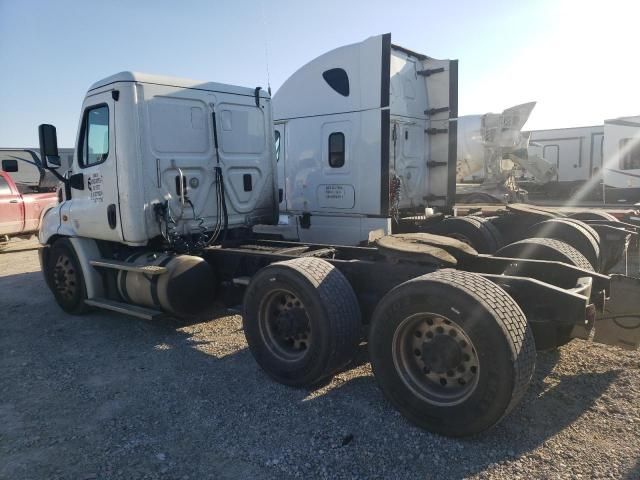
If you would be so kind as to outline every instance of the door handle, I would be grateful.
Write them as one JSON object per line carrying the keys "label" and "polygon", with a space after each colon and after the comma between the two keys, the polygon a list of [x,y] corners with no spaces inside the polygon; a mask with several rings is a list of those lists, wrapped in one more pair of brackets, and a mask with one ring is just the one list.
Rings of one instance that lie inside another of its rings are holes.
{"label": "door handle", "polygon": [[12,199],[14,200],[10,200],[9,203],[16,204],[14,203],[18,203],[18,200],[16,199]]}

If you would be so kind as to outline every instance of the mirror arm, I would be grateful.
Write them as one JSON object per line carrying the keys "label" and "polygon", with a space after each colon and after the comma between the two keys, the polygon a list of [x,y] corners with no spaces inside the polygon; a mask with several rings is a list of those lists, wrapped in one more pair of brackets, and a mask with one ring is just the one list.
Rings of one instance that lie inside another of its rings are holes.
{"label": "mirror arm", "polygon": [[57,170],[48,166],[41,165],[41,167],[47,170],[53,174],[58,180],[62,182],[66,185],[68,184],[68,179],[64,177],[64,176],[57,172]]}

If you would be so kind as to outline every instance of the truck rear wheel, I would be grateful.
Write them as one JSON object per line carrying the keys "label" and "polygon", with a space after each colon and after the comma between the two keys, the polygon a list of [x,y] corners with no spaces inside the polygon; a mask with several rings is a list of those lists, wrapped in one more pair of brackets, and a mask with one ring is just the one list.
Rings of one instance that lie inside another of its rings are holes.
{"label": "truck rear wheel", "polygon": [[497,251],[494,256],[499,257],[557,261],[569,264],[590,271],[594,271],[593,267],[584,255],[567,243],[560,240],[549,238],[528,238],[508,245]]}
{"label": "truck rear wheel", "polygon": [[381,301],[374,312],[369,339],[369,351],[374,374],[385,396],[405,417],[422,428],[448,436],[466,436],[482,432],[499,422],[519,401],[525,392],[535,368],[535,345],[531,330],[521,309],[505,291],[490,281],[474,273],[445,269],[410,280],[394,288]]}
{"label": "truck rear wheel", "polygon": [[65,312],[72,314],[83,314],[90,310],[84,302],[87,298],[86,288],[81,267],[72,245],[68,239],[64,238],[60,238],[54,242],[50,249],[45,267],[45,272],[47,283],[51,289],[58,304]]}
{"label": "truck rear wheel", "polygon": [[493,236],[499,233],[497,229],[488,227],[486,223],[474,217],[449,217],[439,222],[429,226],[423,231],[430,233],[451,237],[464,242],[471,246],[480,253],[494,253],[501,245],[498,243],[502,240]]}
{"label": "truck rear wheel", "polygon": [[606,221],[619,222],[618,218],[611,214],[607,212],[599,211],[594,211],[590,212],[579,212],[569,215],[569,218],[576,219],[581,221],[590,220],[601,220]]}
{"label": "truck rear wheel", "polygon": [[574,247],[578,251],[585,256],[595,270],[598,271],[600,254],[600,250],[599,243],[597,239],[597,233],[586,228],[588,226],[572,219],[557,218],[538,223],[530,229],[525,237],[551,238],[563,241]]}
{"label": "truck rear wheel", "polygon": [[259,365],[276,381],[290,386],[314,386],[329,378],[353,359],[360,341],[361,319],[359,305],[353,289],[343,274],[328,262],[317,258],[300,258],[272,264],[262,269],[254,276],[245,293],[243,321],[244,332],[251,352]]}

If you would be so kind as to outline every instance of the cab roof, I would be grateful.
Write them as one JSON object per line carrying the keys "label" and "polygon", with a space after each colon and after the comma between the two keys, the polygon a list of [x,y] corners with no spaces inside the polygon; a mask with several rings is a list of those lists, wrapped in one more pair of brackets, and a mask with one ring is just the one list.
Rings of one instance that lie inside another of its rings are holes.
{"label": "cab roof", "polygon": [[[161,85],[218,92],[227,92],[242,95],[255,96],[255,89],[251,88],[213,82],[207,82],[183,78],[158,75],[127,71],[123,71],[107,77],[91,85],[89,91],[95,90],[116,83],[143,83]],[[260,93],[261,98],[269,98],[268,93],[261,88]]]}

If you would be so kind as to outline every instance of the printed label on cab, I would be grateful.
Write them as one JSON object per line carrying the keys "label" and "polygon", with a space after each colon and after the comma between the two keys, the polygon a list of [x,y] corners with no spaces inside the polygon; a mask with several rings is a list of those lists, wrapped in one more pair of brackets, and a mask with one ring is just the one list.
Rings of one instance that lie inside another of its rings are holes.
{"label": "printed label on cab", "polygon": [[353,185],[337,184],[322,184],[318,186],[317,191],[318,204],[320,208],[352,209],[355,204],[355,193]]}
{"label": "printed label on cab", "polygon": [[103,178],[100,172],[94,172],[88,179],[88,189],[90,193],[90,199],[95,203],[101,203],[104,201],[103,194]]}

